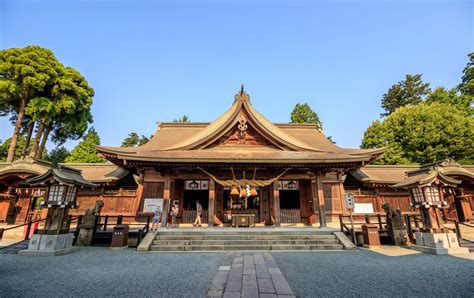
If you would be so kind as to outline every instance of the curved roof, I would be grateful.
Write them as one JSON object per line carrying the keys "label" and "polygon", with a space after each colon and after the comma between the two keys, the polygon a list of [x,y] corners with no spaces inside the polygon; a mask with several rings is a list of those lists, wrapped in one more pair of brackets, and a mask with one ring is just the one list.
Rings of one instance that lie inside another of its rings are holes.
{"label": "curved roof", "polygon": [[[364,150],[358,149],[347,149],[339,147],[330,142],[318,129],[317,125],[301,124],[273,124],[254,109],[250,102],[250,97],[242,91],[236,94],[233,105],[212,123],[161,123],[151,140],[146,145],[135,147],[115,147],[97,146],[99,152],[107,158],[115,162],[129,160],[137,161],[168,162],[256,162],[268,163],[289,162],[309,163],[360,162],[368,162],[378,157],[384,152],[386,148]],[[218,141],[236,130],[243,120],[246,131],[247,126],[261,139],[265,140],[266,144],[238,144],[222,146]]]}

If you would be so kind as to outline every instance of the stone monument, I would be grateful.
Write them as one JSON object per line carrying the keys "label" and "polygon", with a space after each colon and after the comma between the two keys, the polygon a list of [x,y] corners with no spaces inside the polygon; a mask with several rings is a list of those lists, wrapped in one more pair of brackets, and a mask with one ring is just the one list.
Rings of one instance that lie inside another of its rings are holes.
{"label": "stone monument", "polygon": [[95,231],[95,225],[96,217],[100,215],[101,210],[104,204],[102,200],[97,200],[94,209],[87,209],[85,216],[83,217],[83,221],[79,227],[79,233],[77,241],[75,246],[90,246],[92,241],[93,235]]}

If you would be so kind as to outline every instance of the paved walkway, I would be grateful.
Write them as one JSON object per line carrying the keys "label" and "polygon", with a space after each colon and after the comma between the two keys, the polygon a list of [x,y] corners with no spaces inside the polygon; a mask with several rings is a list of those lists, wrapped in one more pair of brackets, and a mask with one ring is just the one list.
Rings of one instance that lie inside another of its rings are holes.
{"label": "paved walkway", "polygon": [[227,253],[222,261],[207,293],[207,297],[223,297],[227,298],[242,297],[259,297],[263,298],[278,297],[294,297],[293,293],[285,278],[270,253],[263,253],[238,252],[234,253]]}

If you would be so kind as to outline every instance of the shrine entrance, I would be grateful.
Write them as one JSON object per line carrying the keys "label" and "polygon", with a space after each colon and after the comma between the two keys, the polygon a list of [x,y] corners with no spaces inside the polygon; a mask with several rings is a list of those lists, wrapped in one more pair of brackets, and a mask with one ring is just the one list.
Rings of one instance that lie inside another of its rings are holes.
{"label": "shrine entrance", "polygon": [[182,223],[193,223],[195,219],[196,215],[196,202],[198,201],[202,205],[203,211],[201,216],[201,220],[203,223],[207,222],[208,218],[209,193],[208,180],[186,180],[184,185],[183,204],[183,210]]}
{"label": "shrine entrance", "polygon": [[297,223],[301,222],[301,215],[300,196],[299,185],[298,181],[289,180],[291,181],[279,181],[280,208],[281,223]]}

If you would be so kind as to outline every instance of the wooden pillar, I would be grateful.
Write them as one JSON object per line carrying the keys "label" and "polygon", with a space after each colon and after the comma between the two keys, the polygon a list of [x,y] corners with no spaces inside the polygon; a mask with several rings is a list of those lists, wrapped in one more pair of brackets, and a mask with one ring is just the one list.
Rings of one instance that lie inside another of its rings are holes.
{"label": "wooden pillar", "polygon": [[322,228],[327,226],[324,202],[324,195],[322,183],[322,175],[320,171],[316,172],[315,184],[313,184],[313,206],[315,211],[318,210],[320,226]]}
{"label": "wooden pillar", "polygon": [[280,215],[280,196],[278,186],[278,181],[274,181],[272,185],[273,197],[273,210],[275,225],[275,227],[279,227],[281,226]]}
{"label": "wooden pillar", "polygon": [[212,227],[214,226],[215,206],[215,183],[213,179],[210,179],[209,182],[209,189],[208,208],[208,227]]}
{"label": "wooden pillar", "polygon": [[165,178],[163,196],[163,206],[161,224],[161,228],[167,228],[169,210],[170,206],[170,194],[171,182],[171,178],[169,174],[165,174]]}

